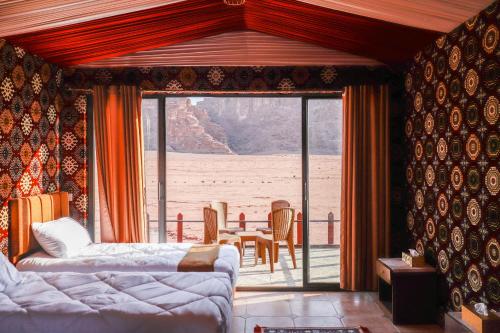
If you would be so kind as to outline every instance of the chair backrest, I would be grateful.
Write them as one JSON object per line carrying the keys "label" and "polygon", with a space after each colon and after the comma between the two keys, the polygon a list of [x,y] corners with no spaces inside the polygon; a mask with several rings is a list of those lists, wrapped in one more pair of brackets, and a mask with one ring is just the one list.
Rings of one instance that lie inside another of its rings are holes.
{"label": "chair backrest", "polygon": [[217,211],[217,221],[218,227],[219,229],[223,229],[227,228],[227,224],[228,206],[227,202],[216,201],[212,201],[209,207]]}
{"label": "chair backrest", "polygon": [[276,200],[271,203],[271,212],[272,212],[278,209],[285,208],[290,208],[290,206],[291,206],[289,202],[285,200]]}
{"label": "chair backrest", "polygon": [[272,227],[273,241],[279,241],[286,240],[290,237],[293,237],[293,232],[294,216],[295,210],[292,208],[282,208],[273,211]]}
{"label": "chair backrest", "polygon": [[203,211],[204,221],[205,239],[205,243],[217,243],[218,241],[218,230],[219,230],[217,222],[217,215],[218,215],[216,210],[208,207],[204,207]]}

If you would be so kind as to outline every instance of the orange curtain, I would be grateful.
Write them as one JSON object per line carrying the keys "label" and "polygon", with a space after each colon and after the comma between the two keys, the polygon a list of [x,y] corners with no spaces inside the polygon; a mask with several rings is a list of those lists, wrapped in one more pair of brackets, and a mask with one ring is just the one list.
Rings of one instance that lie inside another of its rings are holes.
{"label": "orange curtain", "polygon": [[390,199],[389,138],[389,94],[387,85],[377,86],[350,86],[345,89],[343,97],[343,139],[341,213],[341,260],[340,283],[341,288],[349,290],[375,290],[377,286],[375,267],[377,258],[389,256],[390,234]]}
{"label": "orange curtain", "polygon": [[106,242],[146,242],[146,230],[144,200],[143,145],[143,141],[141,117],[141,97],[139,88],[128,86],[96,86],[93,91],[94,101],[95,138],[100,212],[100,219],[101,241]]}

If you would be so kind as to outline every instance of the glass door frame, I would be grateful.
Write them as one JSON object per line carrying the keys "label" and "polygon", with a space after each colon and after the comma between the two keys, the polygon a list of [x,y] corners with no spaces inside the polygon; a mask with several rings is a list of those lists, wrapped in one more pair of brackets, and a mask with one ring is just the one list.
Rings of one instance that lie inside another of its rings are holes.
{"label": "glass door frame", "polygon": [[168,194],[166,190],[166,151],[167,121],[165,105],[166,98],[171,97],[262,97],[270,98],[287,97],[301,98],[302,106],[301,114],[302,140],[302,208],[303,220],[302,259],[302,270],[303,276],[302,287],[253,287],[247,286],[237,287],[237,290],[246,291],[336,291],[340,290],[339,283],[310,283],[309,254],[309,191],[309,184],[308,115],[308,101],[316,99],[338,99],[342,98],[342,92],[338,91],[330,91],[319,93],[298,92],[290,93],[275,92],[257,93],[246,92],[238,93],[219,93],[215,94],[186,92],[143,94],[143,99],[156,99],[158,103],[158,197],[158,221],[159,243],[166,243],[166,203]]}
{"label": "glass door frame", "polygon": [[311,282],[310,269],[310,243],[309,230],[310,226],[309,211],[309,156],[309,111],[308,109],[310,100],[331,99],[338,99],[342,98],[340,93],[335,94],[325,94],[309,96],[302,96],[302,173],[303,193],[302,197],[303,229],[302,251],[303,263],[303,290],[340,291],[340,283],[322,282]]}

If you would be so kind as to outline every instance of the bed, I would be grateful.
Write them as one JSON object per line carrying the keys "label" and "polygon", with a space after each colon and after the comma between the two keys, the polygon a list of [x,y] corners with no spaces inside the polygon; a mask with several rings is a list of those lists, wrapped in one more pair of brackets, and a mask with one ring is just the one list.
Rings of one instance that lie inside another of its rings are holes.
{"label": "bed", "polygon": [[[31,228],[32,222],[48,222],[62,217],[69,216],[69,205],[68,194],[64,192],[54,193],[16,199],[10,202],[11,219],[9,236],[10,240],[10,258],[20,271],[53,272],[72,272],[91,273],[105,271],[135,272],[139,271],[154,272],[176,272],[180,262],[193,245],[188,243],[167,243],[157,244],[137,243],[133,244],[103,243],[94,243],[84,248],[76,255],[69,258],[56,258],[49,255],[42,250],[33,235]],[[214,271],[228,274],[233,287],[236,285],[240,264],[239,253],[234,246],[224,245],[220,247],[218,256],[214,263]]]}
{"label": "bed", "polygon": [[[152,272],[175,272],[180,262],[193,244],[183,243],[148,244],[144,243],[127,244],[121,243],[94,243],[84,248],[76,256],[69,258],[55,258],[43,251],[38,251],[19,261],[16,266],[21,271],[54,272],[73,272],[90,273],[102,271],[110,271],[133,272],[141,271]],[[220,247],[219,256],[214,265],[214,271],[227,273],[234,287],[237,281],[239,265],[239,255],[236,248],[227,245]]]}
{"label": "bed", "polygon": [[87,274],[75,273],[51,273],[23,272],[20,284],[9,286],[0,293],[0,332],[29,333],[33,332],[44,333],[159,333],[163,332],[176,333],[228,333],[231,320],[232,290],[231,282],[227,274],[214,272],[206,273],[140,273],[104,272]]}

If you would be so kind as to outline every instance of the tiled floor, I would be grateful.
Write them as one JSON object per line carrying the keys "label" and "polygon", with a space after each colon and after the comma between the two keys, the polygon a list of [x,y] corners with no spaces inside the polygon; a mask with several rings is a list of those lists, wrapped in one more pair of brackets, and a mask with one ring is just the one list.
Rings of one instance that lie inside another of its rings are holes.
{"label": "tiled floor", "polygon": [[237,291],[234,298],[232,333],[252,333],[256,324],[283,327],[315,326],[319,327],[326,326],[336,327],[341,326],[365,326],[373,333],[442,333],[443,331],[438,325],[394,326],[387,316],[386,312],[379,307],[376,293],[324,292],[287,293],[283,292],[243,292]]}
{"label": "tiled floor", "polygon": [[[240,269],[240,275],[238,279],[238,286],[271,286],[302,287],[303,283],[302,279],[302,265],[303,261],[302,250],[299,246],[296,249],[296,255],[297,269],[293,269],[293,266],[291,258],[286,247],[281,247],[279,255],[279,263],[275,265],[275,272],[271,273],[268,261],[264,266],[260,260],[258,265],[254,265],[254,247],[248,247],[243,258],[243,265]],[[323,246],[321,247],[312,247],[310,250],[310,274],[311,282],[318,283],[339,283],[339,259],[340,253],[339,246]]]}

